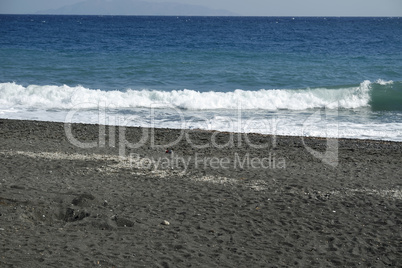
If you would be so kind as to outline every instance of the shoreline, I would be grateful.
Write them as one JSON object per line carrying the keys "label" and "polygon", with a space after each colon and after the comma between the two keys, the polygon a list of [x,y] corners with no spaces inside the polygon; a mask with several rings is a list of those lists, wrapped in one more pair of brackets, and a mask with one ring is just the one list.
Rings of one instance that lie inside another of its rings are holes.
{"label": "shoreline", "polygon": [[3,173],[0,182],[0,233],[3,237],[0,266],[91,266],[122,267],[129,266],[182,267],[206,265],[210,267],[271,266],[287,267],[296,266],[396,266],[402,257],[400,250],[400,234],[402,197],[401,168],[402,143],[389,141],[282,136],[222,132],[202,130],[152,129],[81,124],[71,124],[70,136],[66,134],[64,123],[0,119],[0,169]]}
{"label": "shoreline", "polygon": [[[210,130],[198,128],[190,129],[168,128],[158,127],[153,128],[159,130],[169,130],[181,132],[189,132],[196,131],[210,133],[218,133],[236,135],[250,135],[270,137],[292,138],[307,139],[316,139],[320,140],[327,139],[335,139],[341,141],[368,142],[372,142],[389,143],[402,143],[402,141],[386,140],[376,139],[356,138],[334,137],[307,136],[288,135],[268,134],[253,132],[236,132],[230,131]],[[92,126],[100,127],[99,126],[105,127],[103,128],[110,127],[118,128],[121,127],[125,128],[142,129],[153,129],[149,127],[133,126],[105,125],[94,123],[69,123],[69,124],[73,125]],[[0,118],[0,121],[35,122],[39,123],[60,124],[67,124],[67,123],[58,121],[30,120],[32,119],[18,119]]]}

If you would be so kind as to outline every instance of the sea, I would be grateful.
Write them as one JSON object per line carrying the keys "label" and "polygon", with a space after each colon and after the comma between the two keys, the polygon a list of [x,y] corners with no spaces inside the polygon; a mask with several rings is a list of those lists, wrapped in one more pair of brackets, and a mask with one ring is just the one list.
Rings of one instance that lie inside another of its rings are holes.
{"label": "sea", "polygon": [[31,120],[182,129],[201,129],[247,133],[381,140],[402,142],[402,19],[397,17],[243,17],[121,16],[0,15],[0,118]]}

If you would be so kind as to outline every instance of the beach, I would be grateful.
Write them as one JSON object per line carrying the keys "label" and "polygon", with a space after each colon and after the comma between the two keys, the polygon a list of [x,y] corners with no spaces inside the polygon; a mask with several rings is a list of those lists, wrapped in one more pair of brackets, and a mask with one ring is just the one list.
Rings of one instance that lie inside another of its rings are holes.
{"label": "beach", "polygon": [[291,137],[196,130],[154,129],[47,122],[0,119],[0,234],[1,240],[0,267],[296,267],[386,267],[398,267],[402,258],[402,197],[401,186],[402,143],[382,141]]}

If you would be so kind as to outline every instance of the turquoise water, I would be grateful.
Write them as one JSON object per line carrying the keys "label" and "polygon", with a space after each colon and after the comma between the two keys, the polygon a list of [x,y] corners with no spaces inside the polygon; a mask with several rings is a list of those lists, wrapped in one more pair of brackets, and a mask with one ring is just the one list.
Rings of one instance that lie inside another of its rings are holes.
{"label": "turquoise water", "polygon": [[[400,18],[216,17],[72,16],[0,15],[0,117],[7,118],[64,121],[68,118],[76,122],[119,124],[179,128],[201,128],[231,131],[269,133],[274,134],[363,138],[402,141],[402,26]],[[317,111],[327,116],[316,120]],[[100,122],[100,113],[106,114]],[[72,114],[72,109],[79,110]]]}

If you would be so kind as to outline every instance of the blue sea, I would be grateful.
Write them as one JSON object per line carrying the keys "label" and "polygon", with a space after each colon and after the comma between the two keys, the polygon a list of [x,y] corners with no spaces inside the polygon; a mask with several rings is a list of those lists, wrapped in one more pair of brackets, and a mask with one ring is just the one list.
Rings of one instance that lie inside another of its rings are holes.
{"label": "blue sea", "polygon": [[312,136],[402,141],[402,18],[306,17],[218,17],[132,16],[86,16],[0,15],[0,117],[4,118],[168,128],[200,129],[281,135]]}

